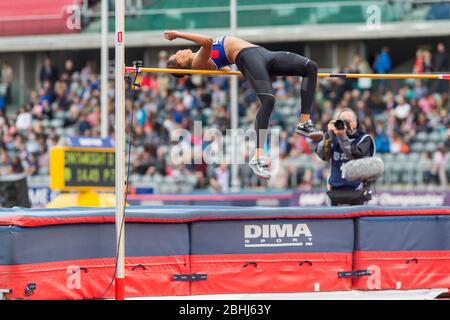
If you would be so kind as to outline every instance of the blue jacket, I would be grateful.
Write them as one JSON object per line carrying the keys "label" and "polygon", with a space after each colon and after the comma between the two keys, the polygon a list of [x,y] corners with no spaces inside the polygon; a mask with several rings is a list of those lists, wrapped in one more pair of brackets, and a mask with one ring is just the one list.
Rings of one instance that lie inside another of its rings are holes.
{"label": "blue jacket", "polygon": [[374,64],[374,69],[375,73],[389,73],[391,70],[392,66],[392,62],[390,57],[388,53],[387,52],[383,52],[378,55],[376,60]]}
{"label": "blue jacket", "polygon": [[342,188],[349,189],[357,189],[361,183],[361,181],[354,181],[350,182],[342,177],[342,172],[341,168],[342,164],[351,160],[356,159],[373,156],[375,153],[375,145],[371,136],[361,130],[357,130],[357,132],[351,136],[344,136],[339,138],[335,136],[331,136],[327,133],[324,140],[323,140],[317,145],[316,152],[322,160],[330,162],[331,166],[330,174],[328,182],[334,190]]}

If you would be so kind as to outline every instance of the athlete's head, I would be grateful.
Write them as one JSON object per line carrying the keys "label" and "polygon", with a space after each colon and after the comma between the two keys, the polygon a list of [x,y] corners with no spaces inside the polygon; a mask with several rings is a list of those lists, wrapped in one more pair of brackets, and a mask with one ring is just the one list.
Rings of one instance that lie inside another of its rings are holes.
{"label": "athlete's head", "polygon": [[337,119],[342,120],[348,123],[349,127],[347,127],[347,131],[350,133],[354,133],[358,126],[358,118],[356,113],[350,108],[345,108],[338,114]]}
{"label": "athlete's head", "polygon": [[[182,50],[178,50],[174,55],[170,56],[167,62],[167,66],[168,68],[179,69],[191,69],[192,65],[192,61],[194,56],[194,53],[189,49],[186,49]],[[181,78],[182,77],[186,76],[186,74],[172,74],[173,76]]]}

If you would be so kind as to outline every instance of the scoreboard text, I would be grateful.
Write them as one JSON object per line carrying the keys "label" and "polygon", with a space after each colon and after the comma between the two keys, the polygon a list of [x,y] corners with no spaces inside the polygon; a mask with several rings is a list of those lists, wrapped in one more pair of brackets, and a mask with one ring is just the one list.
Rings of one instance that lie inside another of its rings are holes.
{"label": "scoreboard text", "polygon": [[115,177],[115,156],[113,148],[54,147],[51,151],[50,160],[50,185],[51,189],[66,190],[110,190],[114,189]]}

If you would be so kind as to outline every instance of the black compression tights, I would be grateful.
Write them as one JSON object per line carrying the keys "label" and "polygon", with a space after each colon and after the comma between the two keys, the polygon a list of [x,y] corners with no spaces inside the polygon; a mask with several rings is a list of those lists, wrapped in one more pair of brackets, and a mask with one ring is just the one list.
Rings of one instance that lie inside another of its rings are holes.
{"label": "black compression tights", "polygon": [[[297,76],[302,77],[301,96],[301,114],[310,114],[313,101],[316,89],[318,68],[315,62],[298,54],[282,51],[273,52],[261,47],[249,47],[240,51],[236,60],[236,65],[250,83],[250,84],[255,91],[261,103],[261,107],[256,116],[255,127],[257,134],[257,144],[258,148],[263,148],[266,141],[264,133],[268,128],[270,117],[274,107],[275,101],[272,85],[271,76]],[[259,134],[261,129],[265,130]]]}

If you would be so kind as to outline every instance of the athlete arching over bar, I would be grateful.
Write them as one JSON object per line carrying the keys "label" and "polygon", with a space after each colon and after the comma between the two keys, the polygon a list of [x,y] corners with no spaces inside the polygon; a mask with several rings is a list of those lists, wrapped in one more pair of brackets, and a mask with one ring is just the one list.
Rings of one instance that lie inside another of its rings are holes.
{"label": "athlete arching over bar", "polygon": [[[268,128],[269,120],[275,104],[271,76],[297,76],[302,77],[301,96],[301,115],[294,132],[310,138],[315,141],[323,140],[323,132],[317,129],[310,118],[311,108],[316,89],[318,68],[316,62],[297,54],[284,51],[270,51],[264,48],[233,36],[223,36],[216,39],[204,35],[187,33],[176,31],[166,31],[163,36],[170,41],[178,38],[188,40],[200,45],[200,49],[196,53],[189,49],[178,51],[167,60],[167,68],[182,69],[229,70],[229,65],[235,64],[248,81],[260,100],[261,106],[256,115],[255,126],[257,137],[257,147],[254,155],[249,164],[256,175],[262,178],[269,179],[271,175],[270,170],[270,162],[264,154],[264,146],[266,142],[266,137],[265,133]],[[173,74],[174,76],[183,77],[183,74]]]}

